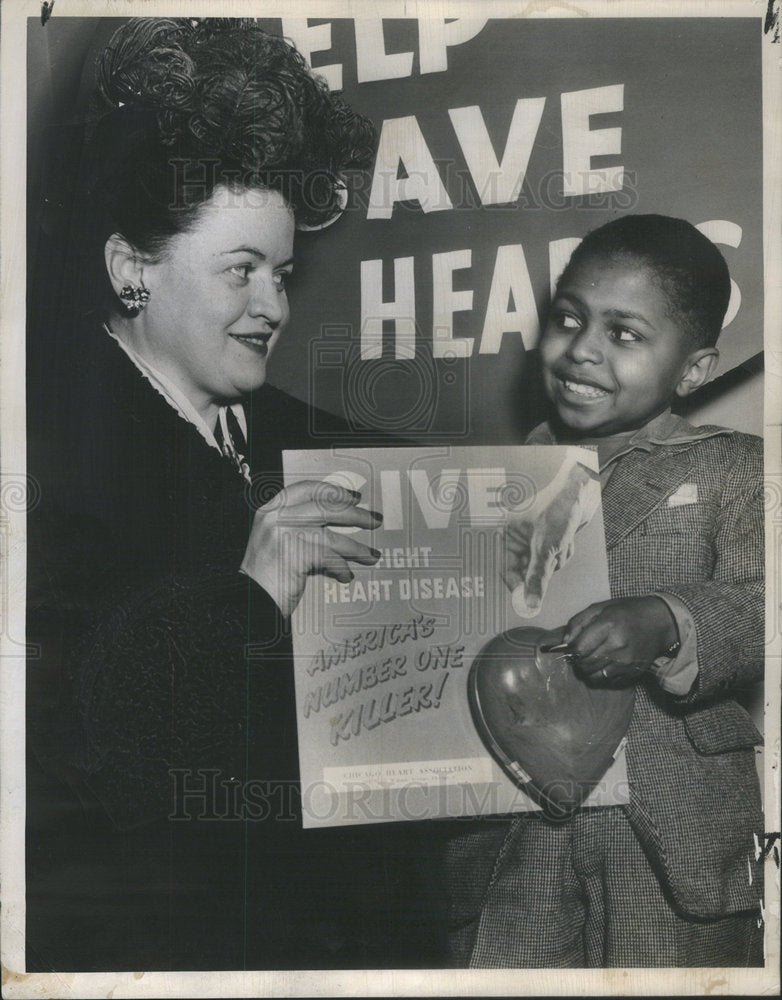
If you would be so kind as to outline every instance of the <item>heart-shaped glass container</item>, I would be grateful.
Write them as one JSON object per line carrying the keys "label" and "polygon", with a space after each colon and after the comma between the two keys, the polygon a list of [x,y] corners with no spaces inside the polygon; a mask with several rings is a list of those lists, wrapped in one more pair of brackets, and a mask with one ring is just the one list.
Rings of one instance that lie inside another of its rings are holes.
{"label": "heart-shaped glass container", "polygon": [[468,683],[471,712],[477,730],[487,748],[516,784],[535,799],[549,818],[561,820],[569,818],[590,794],[614,760],[628,728],[634,705],[634,687],[615,689],[591,686],[578,676],[567,653],[547,648],[561,644],[563,629],[551,631],[524,626],[497,635],[480,650],[471,667]]}

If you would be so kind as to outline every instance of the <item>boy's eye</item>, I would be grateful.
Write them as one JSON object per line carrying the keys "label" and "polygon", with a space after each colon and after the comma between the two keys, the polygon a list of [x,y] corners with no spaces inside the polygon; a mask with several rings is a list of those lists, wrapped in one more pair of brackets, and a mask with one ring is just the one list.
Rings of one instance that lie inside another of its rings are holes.
{"label": "boy's eye", "polygon": [[626,327],[615,327],[612,333],[613,337],[618,341],[626,343],[631,343],[640,342],[642,338],[634,331]]}
{"label": "boy's eye", "polygon": [[576,330],[581,328],[581,321],[575,316],[573,314],[561,311],[555,311],[552,318],[558,327],[567,330]]}

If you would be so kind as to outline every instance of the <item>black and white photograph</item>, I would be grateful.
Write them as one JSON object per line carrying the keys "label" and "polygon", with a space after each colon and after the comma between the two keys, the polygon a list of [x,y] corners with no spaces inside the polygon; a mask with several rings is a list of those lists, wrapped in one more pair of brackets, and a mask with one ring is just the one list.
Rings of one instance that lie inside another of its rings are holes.
{"label": "black and white photograph", "polygon": [[1,687],[0,863],[3,994],[9,997],[762,995],[779,993],[780,542],[782,538],[782,117],[780,3],[434,3],[217,0],[6,0],[0,13],[0,392]]}

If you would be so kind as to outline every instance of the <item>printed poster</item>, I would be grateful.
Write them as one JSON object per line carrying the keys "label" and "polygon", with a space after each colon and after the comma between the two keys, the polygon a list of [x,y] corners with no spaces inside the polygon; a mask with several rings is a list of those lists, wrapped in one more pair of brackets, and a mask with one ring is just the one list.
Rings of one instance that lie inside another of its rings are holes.
{"label": "printed poster", "polygon": [[[489,753],[474,723],[467,689],[472,662],[495,636],[522,627],[555,631],[589,604],[610,597],[595,452],[583,448],[527,447],[355,449],[285,452],[285,484],[315,478],[362,493],[360,504],[384,515],[377,530],[347,529],[382,553],[374,567],[350,563],[355,577],[347,584],[325,576],[312,577],[292,620],[304,826],[322,826],[506,813],[540,808]],[[621,746],[614,762],[585,802],[591,806],[627,802],[626,768]],[[580,470],[585,484],[571,492],[573,470]]]}

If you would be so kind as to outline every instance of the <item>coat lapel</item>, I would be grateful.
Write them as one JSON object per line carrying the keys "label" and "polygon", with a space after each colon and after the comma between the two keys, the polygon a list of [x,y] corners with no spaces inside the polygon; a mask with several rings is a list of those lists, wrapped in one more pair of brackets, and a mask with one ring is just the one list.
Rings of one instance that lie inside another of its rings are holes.
{"label": "coat lapel", "polygon": [[688,447],[678,452],[672,448],[658,449],[651,453],[638,450],[630,453],[620,460],[603,493],[602,504],[607,548],[612,548],[659,506],[685,481],[692,467]]}

